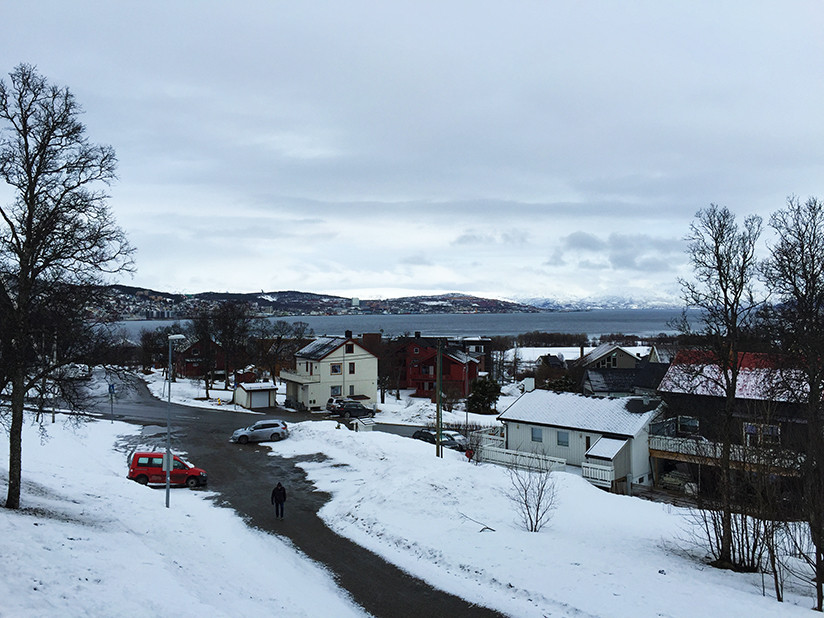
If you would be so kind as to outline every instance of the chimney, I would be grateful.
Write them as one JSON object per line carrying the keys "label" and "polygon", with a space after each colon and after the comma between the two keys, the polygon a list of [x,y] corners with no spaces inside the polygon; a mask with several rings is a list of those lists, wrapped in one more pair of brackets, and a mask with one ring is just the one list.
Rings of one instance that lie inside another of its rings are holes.
{"label": "chimney", "polygon": [[346,330],[345,333],[345,338],[350,339],[352,338],[353,332],[350,330]]}
{"label": "chimney", "polygon": [[414,334],[416,339],[419,339],[421,336],[421,332],[416,330]]}

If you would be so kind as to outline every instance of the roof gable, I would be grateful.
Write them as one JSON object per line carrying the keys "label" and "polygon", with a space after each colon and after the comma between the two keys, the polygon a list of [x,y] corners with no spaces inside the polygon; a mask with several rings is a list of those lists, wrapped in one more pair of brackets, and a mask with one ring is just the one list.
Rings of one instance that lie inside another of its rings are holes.
{"label": "roof gable", "polygon": [[[641,359],[641,353],[636,354],[632,351],[616,344],[609,343],[605,343],[600,345],[582,357],[577,362],[579,365],[586,366],[596,362],[602,358],[614,353],[621,353],[637,361]],[[649,349],[645,347],[646,351],[645,354],[649,354]]]}

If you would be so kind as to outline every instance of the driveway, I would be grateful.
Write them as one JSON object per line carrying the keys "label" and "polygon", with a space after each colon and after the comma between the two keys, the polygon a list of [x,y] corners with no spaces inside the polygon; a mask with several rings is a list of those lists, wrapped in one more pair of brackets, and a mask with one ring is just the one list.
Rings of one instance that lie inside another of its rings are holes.
{"label": "driveway", "polygon": [[[301,460],[270,456],[268,446],[259,444],[239,445],[227,442],[232,430],[265,418],[280,418],[288,423],[316,419],[316,415],[275,409],[265,416],[243,412],[216,411],[173,405],[168,408],[172,416],[173,448],[187,452],[187,457],[209,473],[209,489],[218,494],[214,499],[219,505],[232,508],[251,526],[289,539],[296,548],[331,571],[341,587],[347,590],[356,603],[375,616],[416,618],[421,616],[478,617],[501,615],[434,588],[402,571],[375,554],[332,532],[316,514],[330,496],[316,490],[296,463]],[[141,383],[137,390],[114,404],[114,418],[144,425],[165,425],[167,405],[153,397]],[[284,520],[276,520],[270,502],[271,488],[280,480],[289,491]],[[160,447],[165,446],[165,432],[152,438],[140,437],[144,443],[155,440]],[[174,508],[174,491],[171,496],[171,508]],[[107,404],[100,409],[108,415]]]}

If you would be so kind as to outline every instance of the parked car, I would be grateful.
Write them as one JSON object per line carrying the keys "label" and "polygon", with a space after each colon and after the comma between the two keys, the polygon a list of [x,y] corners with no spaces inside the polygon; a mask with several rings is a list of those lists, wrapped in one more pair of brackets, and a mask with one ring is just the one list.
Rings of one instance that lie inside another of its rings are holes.
{"label": "parked car", "polygon": [[451,430],[442,430],[442,436],[447,437],[455,441],[462,448],[458,450],[465,450],[469,448],[469,443],[468,439],[464,435],[457,431]]}
{"label": "parked car", "polygon": [[[412,435],[413,439],[421,440],[434,445],[436,442],[436,431],[433,429],[422,429],[417,431]],[[452,437],[446,435],[446,431],[441,431],[441,446],[447,448],[460,451],[465,451],[466,447],[461,444]]]}
{"label": "parked car", "polygon": [[289,433],[287,425],[284,421],[275,419],[269,420],[261,420],[248,427],[237,429],[230,438],[230,441],[245,444],[249,442],[274,441],[278,441],[288,437]]}
{"label": "parked car", "polygon": [[[166,483],[166,473],[163,469],[164,452],[135,452],[132,456],[127,478],[144,485],[151,483]],[[177,485],[186,485],[191,488],[207,485],[207,474],[203,469],[196,467],[173,454],[173,464],[170,473],[170,483]]]}
{"label": "parked car", "polygon": [[374,410],[356,401],[343,401],[334,411],[334,413],[344,418],[356,418],[368,416],[374,416]]}
{"label": "parked car", "polygon": [[344,403],[354,401],[347,398],[339,397],[333,397],[328,399],[325,407],[327,411],[334,412],[338,412],[340,408]]}

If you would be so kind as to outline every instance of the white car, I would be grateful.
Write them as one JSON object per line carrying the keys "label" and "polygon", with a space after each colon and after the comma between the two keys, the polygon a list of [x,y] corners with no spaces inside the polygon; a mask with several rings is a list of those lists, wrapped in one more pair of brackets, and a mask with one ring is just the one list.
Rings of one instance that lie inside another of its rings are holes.
{"label": "white car", "polygon": [[456,442],[463,450],[469,449],[469,442],[467,438],[459,432],[452,430],[442,430],[441,433],[444,439],[450,438]]}
{"label": "white car", "polygon": [[230,441],[242,444],[250,442],[273,441],[278,441],[288,437],[289,433],[285,422],[277,419],[261,420],[248,427],[242,428],[235,431],[230,438]]}

